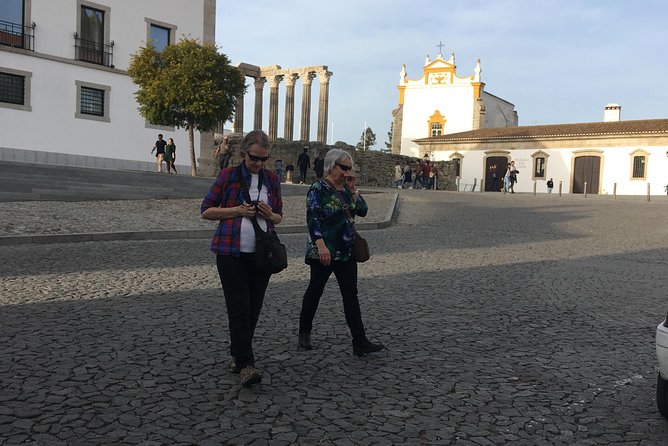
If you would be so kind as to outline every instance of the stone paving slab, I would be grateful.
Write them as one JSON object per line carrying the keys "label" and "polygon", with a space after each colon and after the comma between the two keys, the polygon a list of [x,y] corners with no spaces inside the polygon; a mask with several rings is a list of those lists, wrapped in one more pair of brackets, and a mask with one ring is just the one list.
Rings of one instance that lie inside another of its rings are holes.
{"label": "stone paving slab", "polygon": [[[199,212],[201,199],[170,199],[166,200],[113,200],[78,202],[0,202],[0,245],[31,243],[61,243],[91,241],[197,238],[211,237],[218,223],[202,219]],[[364,195],[370,207],[368,215],[357,224],[360,229],[378,229],[389,225],[398,197],[397,193],[372,192]],[[277,228],[279,233],[305,232],[305,197],[292,195],[284,197],[284,220]]]}
{"label": "stone paving slab", "polygon": [[668,440],[668,424],[657,412],[654,399],[656,372],[653,332],[668,308],[665,279],[668,268],[668,204],[655,202],[591,200],[417,192],[401,193],[397,224],[383,230],[365,232],[375,256],[359,268],[360,301],[368,334],[387,345],[387,351],[361,358],[353,356],[336,283],[329,283],[314,322],[314,351],[296,350],[297,318],[309,271],[303,262],[304,234],[285,234],[291,266],[271,279],[255,342],[258,365],[264,370],[263,383],[249,389],[240,388],[237,375],[227,373],[227,317],[208,240],[119,241],[35,246],[0,246],[0,436],[0,444],[123,444],[392,445],[664,445]]}

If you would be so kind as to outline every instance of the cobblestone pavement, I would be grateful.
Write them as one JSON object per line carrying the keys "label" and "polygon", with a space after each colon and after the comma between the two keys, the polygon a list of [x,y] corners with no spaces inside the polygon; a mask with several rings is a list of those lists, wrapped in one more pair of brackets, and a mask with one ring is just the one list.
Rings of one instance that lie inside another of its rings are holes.
{"label": "cobblestone pavement", "polygon": [[[201,199],[157,199],[155,200],[123,200],[68,202],[0,202],[0,236],[110,232],[118,231],[177,230],[215,229],[217,222],[203,220],[200,216]],[[308,188],[304,187],[303,194],[283,197],[284,205],[284,217],[283,225],[305,225],[305,195]],[[384,221],[394,193],[374,193],[363,194],[371,207],[366,221]]]}
{"label": "cobblestone pavement", "polygon": [[1,247],[0,343],[0,444],[79,444],[202,444],[289,445],[293,444],[586,445],[665,445],[668,441],[668,424],[657,412],[654,399],[656,372],[653,332],[668,308],[665,278],[668,268],[668,202],[594,199],[402,191],[397,225],[365,233],[374,251],[372,260],[359,266],[362,314],[370,337],[386,343],[387,351],[361,358],[353,356],[337,286],[329,283],[315,321],[313,352],[296,350],[297,317],[309,273],[302,260],[305,235],[284,234],[292,264],[271,280],[255,341],[258,366],[264,370],[263,383],[248,389],[239,387],[238,376],[226,372],[227,323],[222,294],[207,240],[109,242]]}

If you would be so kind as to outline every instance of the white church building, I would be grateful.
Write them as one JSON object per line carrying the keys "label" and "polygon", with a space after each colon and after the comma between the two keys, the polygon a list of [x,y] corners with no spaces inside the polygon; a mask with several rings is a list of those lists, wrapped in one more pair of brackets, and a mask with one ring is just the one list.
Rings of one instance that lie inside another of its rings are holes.
{"label": "white church building", "polygon": [[[137,88],[126,72],[130,57],[150,40],[159,48],[172,44],[186,36],[209,42],[215,42],[215,0],[166,1],[162,0],[144,0],[133,2],[122,0],[3,0],[0,9],[0,160],[47,163],[120,169],[155,170],[155,157],[150,153],[158,133],[175,140],[177,147],[177,164],[189,165],[187,132],[183,129],[151,125],[140,116],[134,94]],[[210,147],[213,143],[211,135],[195,133],[196,158],[202,147]]]}
{"label": "white church building", "polygon": [[409,79],[404,64],[400,73],[398,108],[393,111],[392,140],[392,153],[410,156],[423,157],[414,140],[423,138],[484,128],[517,126],[518,117],[513,104],[485,91],[485,85],[481,80],[481,63],[477,61],[472,75],[460,76],[457,72],[454,54],[446,61],[440,53],[434,61],[427,56],[422,71],[422,76],[417,79]]}

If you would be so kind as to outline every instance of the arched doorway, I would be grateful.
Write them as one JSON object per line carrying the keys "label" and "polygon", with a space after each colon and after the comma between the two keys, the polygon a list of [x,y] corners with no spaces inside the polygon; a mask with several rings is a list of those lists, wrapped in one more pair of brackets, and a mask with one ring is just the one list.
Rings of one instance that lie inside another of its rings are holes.
{"label": "arched doorway", "polygon": [[574,160],[572,188],[571,189],[572,193],[585,193],[585,182],[587,185],[587,194],[598,194],[599,190],[600,166],[600,156],[577,156]]}
{"label": "arched doorway", "polygon": [[485,191],[493,191],[500,192],[503,186],[503,179],[509,160],[509,158],[505,156],[488,156],[485,161]]}

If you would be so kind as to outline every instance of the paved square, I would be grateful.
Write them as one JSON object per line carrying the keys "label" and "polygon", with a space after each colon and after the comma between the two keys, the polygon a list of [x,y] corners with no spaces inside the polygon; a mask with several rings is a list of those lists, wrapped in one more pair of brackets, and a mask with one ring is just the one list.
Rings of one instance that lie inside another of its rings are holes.
{"label": "paved square", "polygon": [[296,351],[297,316],[309,273],[302,259],[306,235],[284,234],[292,264],[270,282],[255,342],[258,365],[265,371],[262,385],[242,390],[237,376],[226,372],[227,324],[223,298],[208,240],[113,242],[0,247],[0,346],[0,444],[230,444],[281,445],[297,444],[590,445],[662,445],[668,443],[668,425],[657,412],[654,399],[656,372],[653,331],[668,309],[668,200],[600,197],[514,195],[402,191],[396,224],[388,229],[365,232],[375,254],[370,262],[360,265],[360,301],[368,334],[387,345],[387,351],[362,358],[353,356],[336,281],[332,278],[314,321],[314,351]]}

